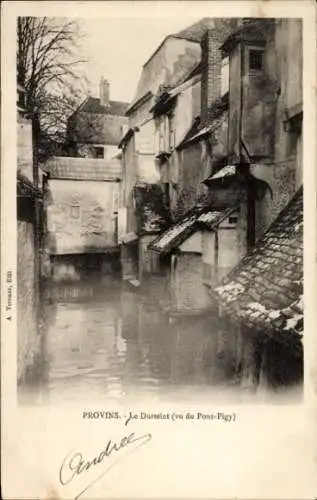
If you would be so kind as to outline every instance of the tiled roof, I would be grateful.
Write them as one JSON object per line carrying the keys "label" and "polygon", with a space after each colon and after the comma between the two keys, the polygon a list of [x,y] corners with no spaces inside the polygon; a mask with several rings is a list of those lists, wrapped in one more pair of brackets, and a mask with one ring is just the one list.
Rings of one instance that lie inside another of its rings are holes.
{"label": "tiled roof", "polygon": [[186,146],[192,143],[193,142],[198,141],[211,134],[227,120],[226,116],[224,114],[220,119],[213,121],[213,123],[207,126],[201,128],[201,122],[198,127],[198,130],[195,131],[193,127],[190,132],[191,133],[186,134],[186,137],[181,144],[182,146]]}
{"label": "tiled roof", "polygon": [[160,111],[161,107],[163,109],[173,102],[174,98],[180,94],[188,88],[192,86],[199,81],[201,77],[199,73],[190,79],[187,79],[178,85],[171,89],[167,90],[161,94],[154,105],[150,110],[150,112]]}
{"label": "tiled roof", "polygon": [[122,165],[120,159],[116,157],[110,160],[84,158],[68,157],[52,157],[45,165],[45,171],[49,173],[51,179],[63,179],[86,180],[119,180],[122,176]]}
{"label": "tiled roof", "polygon": [[42,191],[33,184],[28,177],[25,176],[22,172],[18,171],[17,174],[17,195],[20,196],[26,196],[35,197],[33,196],[41,197],[42,195]]}
{"label": "tiled roof", "polygon": [[104,106],[100,104],[100,99],[89,96],[79,109],[78,112],[84,112],[98,114],[112,115],[121,116],[125,116],[125,114],[129,104],[125,102],[117,101],[109,101],[109,106]]}
{"label": "tiled roof", "polygon": [[182,140],[177,144],[176,145],[176,149],[180,149],[188,144],[189,144],[191,138],[198,133],[201,127],[201,118],[199,117],[195,117],[193,122],[185,134]]}
{"label": "tiled roof", "polygon": [[303,196],[301,188],[273,223],[253,252],[245,257],[228,275],[221,286],[216,289],[220,302],[231,317],[261,331],[277,332],[285,338],[291,333],[296,337],[300,337],[303,332],[303,305],[302,301],[303,285]]}
{"label": "tiled roof", "polygon": [[199,207],[195,207],[182,218],[172,226],[170,227],[150,244],[149,248],[160,253],[169,253],[180,245],[200,227],[204,226],[211,230],[216,229],[220,223],[234,211],[237,207],[232,207],[225,209],[216,210],[206,207],[203,208]]}
{"label": "tiled roof", "polygon": [[196,117],[194,123],[187,132],[185,136],[182,140],[176,147],[181,148],[186,147],[196,141],[199,141],[209,135],[216,131],[222,124],[228,120],[226,112],[228,105],[228,94],[225,94],[219,103],[213,105],[209,107],[208,111],[209,117],[208,121],[211,122],[206,126],[201,119],[201,117]]}
{"label": "tiled roof", "polygon": [[184,38],[188,40],[197,42],[201,42],[203,37],[207,30],[214,30],[218,35],[220,39],[224,38],[228,35],[228,31],[230,32],[237,29],[239,18],[203,18],[202,19],[177,33],[172,36],[179,38]]}
{"label": "tiled roof", "polygon": [[184,38],[196,42],[200,42],[206,30],[214,27],[214,18],[202,18],[197,22],[184,29],[173,35],[175,37],[180,38]]}

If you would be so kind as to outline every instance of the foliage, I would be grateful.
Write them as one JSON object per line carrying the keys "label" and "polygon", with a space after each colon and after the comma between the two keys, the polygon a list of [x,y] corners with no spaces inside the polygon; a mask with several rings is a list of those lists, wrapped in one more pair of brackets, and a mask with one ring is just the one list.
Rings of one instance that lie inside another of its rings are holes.
{"label": "foliage", "polygon": [[83,97],[85,84],[87,83],[81,74],[82,65],[85,61],[79,58],[80,47],[79,43],[82,37],[79,22],[63,18],[33,17],[19,17],[17,28],[17,81],[25,89],[25,106],[27,113],[37,120],[36,135],[37,152],[40,159],[56,153],[56,149],[63,149],[65,141],[67,118],[79,104]]}

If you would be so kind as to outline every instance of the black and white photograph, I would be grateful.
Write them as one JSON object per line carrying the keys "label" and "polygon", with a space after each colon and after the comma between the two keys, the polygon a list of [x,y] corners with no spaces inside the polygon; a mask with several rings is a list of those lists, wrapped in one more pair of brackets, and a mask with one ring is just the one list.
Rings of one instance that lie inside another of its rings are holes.
{"label": "black and white photograph", "polygon": [[1,209],[2,324],[1,343],[4,459],[3,468],[4,499],[37,498],[45,500],[210,499],[278,499],[313,498],[317,495],[315,449],[317,434],[313,413],[317,391],[315,343],[316,243],[316,10],[310,1],[261,2],[215,1],[6,2],[2,13],[2,88]]}
{"label": "black and white photograph", "polygon": [[[203,18],[190,21],[134,19],[115,20],[18,17],[17,24],[18,169],[17,176],[18,266],[18,387],[28,402],[28,392],[39,395],[38,401],[54,403],[88,395],[115,398],[141,396],[176,398],[232,394],[239,398],[264,392],[301,394],[303,375],[303,244],[302,133],[303,109],[302,74],[302,20],[283,18]],[[156,30],[150,37],[153,47],[144,44],[143,35],[136,44],[136,55],[128,49],[130,36],[151,31],[155,24]],[[108,59],[114,33],[125,33],[126,40],[119,53]],[[90,59],[82,57],[85,50],[90,49]]]}

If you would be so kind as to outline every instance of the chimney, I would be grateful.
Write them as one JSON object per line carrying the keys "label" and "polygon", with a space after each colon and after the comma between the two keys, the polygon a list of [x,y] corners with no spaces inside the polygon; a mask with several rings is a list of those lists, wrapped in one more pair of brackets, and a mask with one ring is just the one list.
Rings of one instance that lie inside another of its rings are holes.
{"label": "chimney", "polygon": [[102,77],[101,78],[99,86],[99,90],[100,104],[103,106],[109,106],[110,94],[110,85],[108,81]]}
{"label": "chimney", "polygon": [[221,95],[221,62],[222,60],[221,51],[219,50],[220,44],[218,40],[218,34],[215,29],[208,29],[204,35],[201,42],[201,55],[202,69],[201,92],[201,118],[204,126],[208,124],[209,118],[209,111],[210,107],[220,101]]}
{"label": "chimney", "polygon": [[220,18],[214,20],[214,27],[207,30],[204,34],[201,41],[201,57],[202,69],[201,92],[201,116],[203,125],[207,125],[211,118],[210,110],[211,106],[215,105],[221,101],[221,79],[222,57],[222,52],[220,49],[223,43],[230,34],[238,28],[240,22],[239,18],[232,18],[230,19]]}

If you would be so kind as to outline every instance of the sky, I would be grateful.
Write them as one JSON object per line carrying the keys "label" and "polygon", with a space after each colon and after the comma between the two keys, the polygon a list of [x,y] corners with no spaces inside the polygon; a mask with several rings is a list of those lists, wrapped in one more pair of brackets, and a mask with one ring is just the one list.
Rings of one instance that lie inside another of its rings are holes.
{"label": "sky", "polygon": [[158,19],[153,18],[89,19],[81,19],[80,23],[85,34],[82,44],[84,57],[89,61],[85,66],[85,72],[91,84],[91,95],[98,96],[99,82],[102,75],[110,82],[110,99],[132,102],[143,65],[167,35],[177,32],[199,20],[199,17],[164,18]]}

